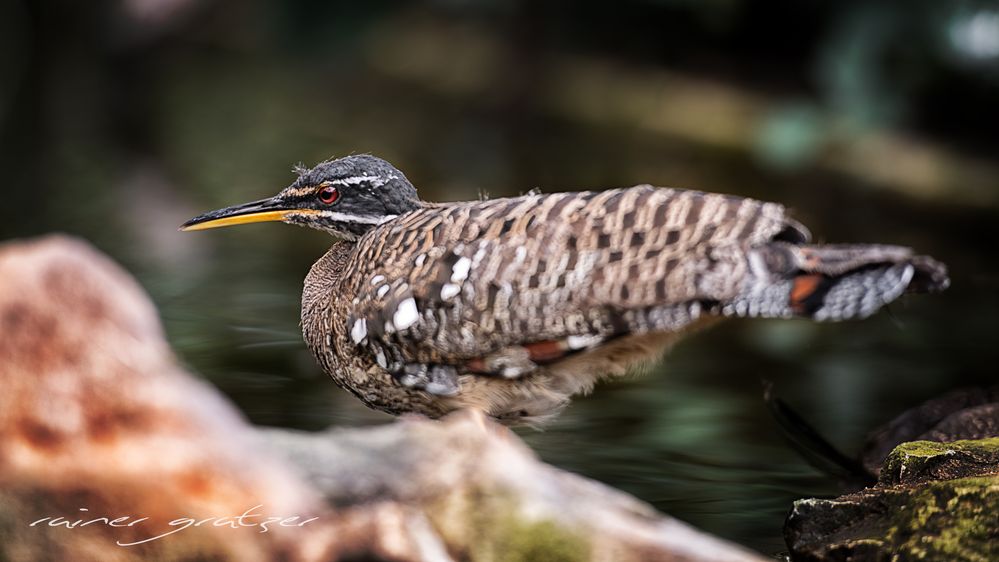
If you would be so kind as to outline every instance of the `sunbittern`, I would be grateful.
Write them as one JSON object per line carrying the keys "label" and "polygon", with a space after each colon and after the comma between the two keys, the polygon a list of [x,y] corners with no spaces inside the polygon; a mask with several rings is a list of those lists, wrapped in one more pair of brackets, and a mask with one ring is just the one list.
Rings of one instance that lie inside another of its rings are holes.
{"label": "sunbittern", "polygon": [[305,340],[328,375],[372,408],[395,414],[414,411],[434,418],[460,408],[476,408],[505,423],[536,422],[557,414],[575,393],[589,391],[600,378],[623,374],[636,364],[654,360],[682,333],[715,317],[803,317],[828,321],[864,318],[907,291],[936,291],[949,285],[944,265],[904,247],[881,245],[811,245],[804,226],[786,216],[782,205],[733,196],[648,186],[593,192],[541,194],[471,202],[429,203],[421,200],[412,184],[390,163],[365,154],[325,162],[301,173],[295,182],[272,198],[205,213],[180,227],[192,230],[263,221],[281,221],[323,230],[340,239],[313,265],[305,280],[301,316]]}

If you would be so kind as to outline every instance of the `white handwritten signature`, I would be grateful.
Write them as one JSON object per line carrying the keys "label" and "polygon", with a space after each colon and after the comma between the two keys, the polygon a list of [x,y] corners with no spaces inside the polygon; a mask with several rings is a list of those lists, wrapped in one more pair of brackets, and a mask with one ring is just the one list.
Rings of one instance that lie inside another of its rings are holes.
{"label": "white handwritten signature", "polygon": [[[275,525],[283,527],[301,527],[318,519],[318,517],[303,519],[299,516],[283,517],[267,517],[262,514],[253,512],[264,507],[261,503],[248,509],[238,516],[212,517],[201,519],[186,517],[176,518],[168,523],[173,529],[155,536],[132,542],[116,541],[116,545],[126,547],[151,542],[192,527],[210,526],[215,527],[230,527],[234,529],[245,527],[260,527],[259,533],[269,532],[269,526]],[[93,525],[103,525],[111,527],[130,527],[150,519],[147,517],[122,516],[112,519],[105,517],[86,519],[69,520],[62,517],[54,517],[48,516],[32,522],[29,526],[46,525],[50,527],[64,527],[71,529]],[[88,508],[79,508],[80,512],[89,512]],[[259,521],[249,521],[256,518],[262,519]]]}

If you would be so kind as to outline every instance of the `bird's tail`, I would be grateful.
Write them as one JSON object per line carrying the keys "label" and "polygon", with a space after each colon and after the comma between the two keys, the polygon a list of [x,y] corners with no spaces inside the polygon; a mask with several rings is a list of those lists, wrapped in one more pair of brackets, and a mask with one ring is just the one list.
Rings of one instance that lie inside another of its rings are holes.
{"label": "bird's tail", "polygon": [[785,317],[800,316],[822,321],[835,321],[867,317],[906,292],[935,292],[945,289],[949,284],[946,267],[928,256],[915,256],[909,248],[884,245],[797,245],[784,242],[775,242],[749,251],[749,274],[740,294],[730,301],[721,303],[721,313],[731,316]]}

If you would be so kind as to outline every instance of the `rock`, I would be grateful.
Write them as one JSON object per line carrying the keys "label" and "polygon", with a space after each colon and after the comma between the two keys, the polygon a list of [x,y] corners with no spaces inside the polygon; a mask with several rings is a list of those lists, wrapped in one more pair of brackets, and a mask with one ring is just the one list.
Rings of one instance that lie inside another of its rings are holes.
{"label": "rock", "polygon": [[999,386],[989,388],[967,388],[955,390],[930,400],[901,414],[869,435],[860,456],[863,466],[876,477],[879,470],[889,453],[901,443],[920,440],[944,442],[999,436]]}
{"label": "rock", "polygon": [[920,435],[918,439],[941,442],[949,442],[957,440],[982,439],[992,436],[999,436],[999,401],[966,408],[952,413],[951,413],[932,428]]}
{"label": "rock", "polygon": [[999,558],[999,438],[973,441],[959,441],[945,444],[923,441],[902,444],[893,450],[881,471],[881,478],[876,486],[831,500],[808,499],[796,501],[785,525],[785,537],[794,561],[845,561],[932,560],[985,562]]}
{"label": "rock", "polygon": [[886,486],[901,484],[914,484],[932,480],[946,480],[972,476],[987,475],[999,472],[999,437],[979,440],[958,441],[947,443],[924,441],[911,442],[900,445],[891,453],[880,471],[879,484]]}
{"label": "rock", "polygon": [[328,430],[320,435],[276,430],[269,433],[270,441],[301,469],[332,505],[343,506],[372,501],[392,500],[419,507],[459,559],[484,560],[754,560],[758,558],[657,513],[650,506],[622,493],[542,463],[525,444],[508,429],[461,412],[438,423],[408,417],[393,425],[363,430]]}
{"label": "rock", "polygon": [[[306,559],[309,552],[332,551],[331,514],[319,495],[289,467],[259,452],[259,443],[238,413],[212,389],[179,369],[166,343],[154,307],[136,283],[121,269],[86,244],[59,236],[36,241],[4,244],[0,252],[0,508],[0,560],[186,559],[195,556],[228,560]],[[300,528],[275,528],[266,533],[206,525],[187,529],[158,540],[122,547],[184,526],[168,523],[186,517],[238,516],[259,503],[262,514],[321,518]],[[52,525],[48,517],[82,522],[73,528]]]}
{"label": "rock", "polygon": [[[150,301],[126,273],[85,243],[63,236],[0,245],[0,561],[185,560],[293,561],[370,560],[417,561],[615,560],[712,561],[761,561],[760,557],[667,517],[631,497],[540,462],[512,432],[465,413],[439,422],[413,418],[371,429],[333,430],[317,434],[252,428],[215,390],[177,367]],[[263,529],[264,517],[283,517]]]}
{"label": "rock", "polygon": [[835,450],[796,414],[782,411],[782,415],[810,447],[831,465],[845,467],[847,485],[872,485],[835,499],[806,499],[795,502],[783,531],[793,560],[818,561],[936,560],[982,562],[999,559],[999,436],[999,387],[960,389],[926,402],[902,414],[870,434],[858,464]]}

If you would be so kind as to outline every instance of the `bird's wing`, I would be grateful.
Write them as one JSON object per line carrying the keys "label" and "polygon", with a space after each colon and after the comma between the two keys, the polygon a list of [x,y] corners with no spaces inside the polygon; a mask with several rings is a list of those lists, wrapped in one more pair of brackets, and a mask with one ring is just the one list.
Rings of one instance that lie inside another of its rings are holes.
{"label": "bird's wing", "polygon": [[802,241],[808,234],[785,217],[781,205],[716,194],[642,186],[601,192],[560,193],[437,206],[419,210],[379,227],[362,238],[344,276],[356,298],[348,326],[357,345],[368,346],[373,354],[392,355],[404,362],[435,363],[467,366],[472,370],[491,371],[482,359],[511,346],[523,346],[534,363],[550,361],[622,334],[679,329],[697,315],[701,304],[731,298],[737,291],[748,266],[745,248],[768,241],[786,230]]}

